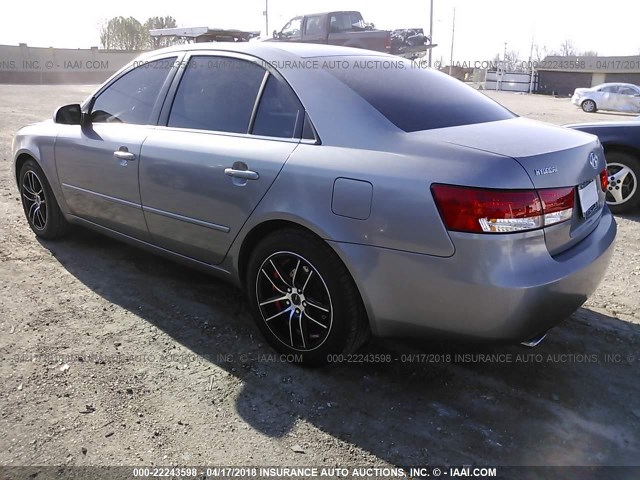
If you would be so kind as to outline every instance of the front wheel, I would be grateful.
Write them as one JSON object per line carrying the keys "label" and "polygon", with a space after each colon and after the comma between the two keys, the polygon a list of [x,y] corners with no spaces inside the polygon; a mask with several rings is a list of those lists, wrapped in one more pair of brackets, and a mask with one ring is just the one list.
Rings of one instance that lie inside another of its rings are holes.
{"label": "front wheel", "polygon": [[317,366],[338,361],[341,355],[352,352],[362,345],[368,336],[368,327],[363,304],[354,282],[346,268],[332,249],[322,240],[310,234],[295,230],[286,230],[272,234],[263,240],[254,251],[249,262],[246,285],[251,311],[258,327],[272,347],[294,361],[310,366]]}
{"label": "front wheel", "polygon": [[637,183],[640,177],[640,159],[627,153],[614,151],[606,154],[607,166],[607,170],[609,178],[609,185],[606,194],[607,203],[612,212],[617,213],[623,213],[640,206],[640,188]]}
{"label": "front wheel", "polygon": [[582,102],[581,106],[583,111],[589,113],[594,113],[598,110],[597,109],[596,103],[592,100],[586,100]]}
{"label": "front wheel", "polygon": [[60,209],[45,175],[41,168],[35,161],[30,159],[25,162],[21,169],[19,187],[24,212],[30,227],[38,237],[51,240],[61,237],[68,232],[69,226]]}

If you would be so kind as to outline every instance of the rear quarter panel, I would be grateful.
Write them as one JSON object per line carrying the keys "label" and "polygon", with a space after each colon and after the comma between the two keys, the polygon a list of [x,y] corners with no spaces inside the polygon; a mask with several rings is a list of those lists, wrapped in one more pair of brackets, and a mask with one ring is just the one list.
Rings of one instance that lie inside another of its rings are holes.
{"label": "rear quarter panel", "polygon": [[[242,229],[228,255],[227,262],[237,267],[237,256],[243,240],[253,228],[268,220],[287,220],[306,227],[325,240],[373,246],[439,257],[451,257],[456,251],[429,190],[432,183],[442,183],[475,185],[482,177],[485,186],[496,188],[531,188],[531,182],[522,167],[512,159],[461,147],[412,141],[409,135],[402,133],[396,140],[399,144],[390,146],[390,151],[377,151],[325,145],[301,144],[290,157],[277,179]],[[371,184],[371,205],[369,215],[358,215],[354,218],[337,214],[332,207],[336,179],[350,179]]]}

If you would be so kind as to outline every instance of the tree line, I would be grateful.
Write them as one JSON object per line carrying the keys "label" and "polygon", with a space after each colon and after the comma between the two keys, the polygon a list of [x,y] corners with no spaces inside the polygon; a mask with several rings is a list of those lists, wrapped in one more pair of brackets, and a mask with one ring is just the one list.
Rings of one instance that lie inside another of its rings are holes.
{"label": "tree line", "polygon": [[132,17],[126,18],[118,15],[103,23],[100,27],[100,42],[101,48],[111,50],[151,50],[173,45],[184,43],[183,39],[176,37],[152,37],[148,31],[154,29],[177,28],[177,21],[171,16],[161,17],[157,16],[149,18],[143,23]]}

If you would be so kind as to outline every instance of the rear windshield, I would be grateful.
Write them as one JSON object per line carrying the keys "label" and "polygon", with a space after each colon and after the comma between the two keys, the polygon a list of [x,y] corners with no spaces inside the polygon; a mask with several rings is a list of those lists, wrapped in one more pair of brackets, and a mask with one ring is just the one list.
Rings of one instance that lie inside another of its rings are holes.
{"label": "rear windshield", "polygon": [[406,132],[410,132],[504,120],[515,117],[510,111],[462,82],[445,74],[419,66],[419,64],[402,59],[390,59],[386,57],[364,57],[345,57],[323,58],[320,64],[323,68],[349,87],[370,104],[395,125]]}

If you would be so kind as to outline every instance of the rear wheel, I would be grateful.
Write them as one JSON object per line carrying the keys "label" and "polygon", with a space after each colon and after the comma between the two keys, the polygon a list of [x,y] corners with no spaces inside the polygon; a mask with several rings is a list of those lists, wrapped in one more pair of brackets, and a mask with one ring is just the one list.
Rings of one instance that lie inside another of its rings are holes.
{"label": "rear wheel", "polygon": [[598,110],[597,109],[596,103],[592,100],[589,100],[589,99],[582,102],[581,107],[584,112],[590,113],[594,113]]}
{"label": "rear wheel", "polygon": [[368,328],[364,307],[356,287],[347,269],[330,247],[322,240],[310,234],[295,230],[285,230],[273,234],[264,239],[254,251],[249,262],[246,283],[252,313],[257,325],[272,347],[284,354],[291,355],[290,359],[310,366],[322,365],[339,361],[338,355],[353,352],[368,338]]}
{"label": "rear wheel", "polygon": [[606,194],[606,200],[612,212],[617,213],[623,213],[640,206],[640,188],[637,181],[640,177],[640,159],[625,152],[612,151],[606,154],[608,178],[609,178],[609,185]]}
{"label": "rear wheel", "polygon": [[67,233],[69,229],[69,225],[65,219],[59,207],[44,173],[41,168],[34,160],[30,159],[25,162],[21,169],[19,178],[20,182],[19,186],[23,208],[30,227],[38,237],[46,239],[56,239]]}

